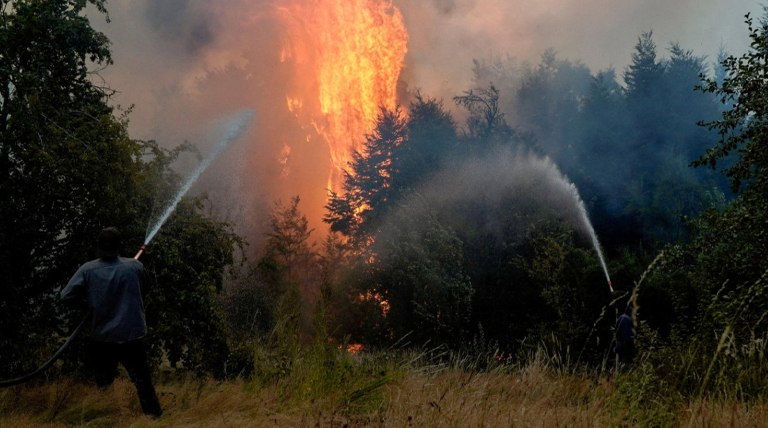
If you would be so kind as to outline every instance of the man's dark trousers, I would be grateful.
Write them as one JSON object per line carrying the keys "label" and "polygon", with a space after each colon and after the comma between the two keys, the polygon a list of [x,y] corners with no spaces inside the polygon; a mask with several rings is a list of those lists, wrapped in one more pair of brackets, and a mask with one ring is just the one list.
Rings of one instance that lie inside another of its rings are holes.
{"label": "man's dark trousers", "polygon": [[117,344],[97,341],[91,342],[96,380],[97,385],[103,389],[113,384],[115,378],[118,362],[124,366],[136,388],[142,409],[145,414],[159,417],[162,412],[151,378],[151,373],[148,364],[145,350],[142,339]]}

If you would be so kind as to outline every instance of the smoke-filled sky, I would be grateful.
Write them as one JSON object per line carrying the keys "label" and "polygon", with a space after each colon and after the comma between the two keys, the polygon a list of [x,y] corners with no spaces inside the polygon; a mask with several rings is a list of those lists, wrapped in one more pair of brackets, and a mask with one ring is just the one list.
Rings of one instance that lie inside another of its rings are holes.
{"label": "smoke-filled sky", "polygon": [[[320,0],[162,0],[112,0],[107,4],[112,23],[108,23],[94,10],[88,12],[95,27],[105,33],[112,42],[114,65],[100,73],[113,88],[121,92],[113,101],[123,106],[134,105],[130,130],[135,138],[153,138],[169,148],[187,139],[199,145],[203,153],[216,142],[207,140],[214,122],[245,108],[256,108],[256,118],[252,127],[258,130],[222,156],[201,179],[201,188],[209,191],[214,199],[236,201],[223,210],[226,218],[251,224],[263,223],[266,210],[278,195],[286,202],[297,193],[303,198],[300,208],[309,215],[311,228],[324,229],[320,221],[329,172],[328,150],[315,130],[302,126],[308,122],[286,108],[286,96],[299,89],[295,81],[304,71],[298,56],[291,70],[276,59],[287,41],[282,24],[272,21],[270,5],[320,4]],[[612,66],[621,71],[627,66],[639,33],[652,29],[662,57],[669,42],[678,41],[682,47],[714,59],[721,44],[731,53],[744,53],[749,43],[743,15],[761,16],[761,5],[754,0],[394,0],[409,36],[401,79],[411,90],[419,88],[426,95],[447,98],[471,87],[472,59],[508,54],[535,64],[544,50],[553,47],[560,57],[582,61],[594,71]]]}
{"label": "smoke-filled sky", "polygon": [[[409,35],[408,52],[403,78],[412,87],[422,88],[427,94],[436,93],[442,88],[466,89],[470,85],[472,59],[507,54],[535,63],[545,48],[554,48],[561,57],[581,60],[594,71],[612,66],[621,71],[628,62],[638,34],[651,29],[661,51],[670,42],[677,41],[685,48],[714,59],[721,44],[734,53],[742,53],[748,45],[747,29],[743,22],[746,12],[758,17],[763,13],[757,0],[429,0],[420,1],[395,0],[393,4],[400,9]],[[124,105],[135,104],[133,131],[139,136],[157,136],[153,118],[163,110],[171,92],[181,90],[194,92],[196,81],[212,71],[229,66],[242,66],[257,59],[244,57],[243,52],[248,45],[274,43],[274,36],[254,28],[268,0],[230,0],[211,2],[200,0],[113,0],[108,3],[112,23],[106,24],[95,12],[91,13],[95,26],[106,33],[113,43],[115,65],[102,73],[113,87],[124,93],[117,101]]]}
{"label": "smoke-filled sky", "polygon": [[417,85],[431,88],[438,82],[460,89],[470,77],[471,59],[506,54],[536,62],[540,53],[551,46],[564,58],[581,60],[594,71],[611,66],[621,70],[629,63],[632,50],[641,32],[651,30],[661,51],[671,42],[680,42],[681,46],[714,59],[721,44],[735,52],[742,52],[749,42],[743,16],[748,12],[759,18],[762,9],[756,0],[580,0],[451,0],[395,1],[401,9],[410,37],[410,64]]}

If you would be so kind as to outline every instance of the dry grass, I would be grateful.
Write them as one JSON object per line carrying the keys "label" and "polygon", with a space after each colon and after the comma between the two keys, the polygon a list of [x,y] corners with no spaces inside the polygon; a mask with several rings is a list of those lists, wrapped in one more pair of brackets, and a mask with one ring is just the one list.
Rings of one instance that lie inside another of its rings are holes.
{"label": "dry grass", "polygon": [[535,364],[511,373],[501,370],[478,373],[446,368],[414,369],[386,387],[383,399],[362,413],[351,414],[339,405],[341,393],[332,393],[322,399],[302,400],[289,396],[277,385],[259,389],[243,381],[218,383],[210,380],[201,381],[191,380],[162,383],[157,387],[166,415],[157,422],[142,416],[133,385],[125,378],[119,379],[112,388],[102,392],[94,386],[64,379],[41,386],[0,390],[0,427],[327,427],[565,427],[668,426],[695,427],[768,427],[768,405],[701,401],[670,410],[661,405],[657,408],[645,409],[641,415],[619,395],[612,379],[563,374],[553,375],[551,371]]}

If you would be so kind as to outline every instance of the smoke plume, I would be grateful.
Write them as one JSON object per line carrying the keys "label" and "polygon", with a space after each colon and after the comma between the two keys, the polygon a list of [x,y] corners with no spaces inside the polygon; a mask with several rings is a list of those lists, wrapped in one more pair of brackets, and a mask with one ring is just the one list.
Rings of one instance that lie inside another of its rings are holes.
{"label": "smoke plume", "polygon": [[[130,128],[134,138],[155,139],[168,148],[188,140],[198,145],[204,157],[216,142],[211,136],[212,122],[241,109],[252,108],[257,112],[253,132],[217,159],[199,180],[196,191],[207,191],[225,218],[239,224],[240,230],[257,243],[272,200],[300,195],[303,209],[319,236],[325,228],[322,219],[331,166],[329,149],[319,134],[325,124],[290,109],[292,95],[303,91],[302,112],[320,111],[316,82],[306,76],[308,63],[317,53],[313,51],[286,61],[283,49],[296,39],[276,17],[287,8],[317,5],[319,0],[234,0],[215,2],[199,0],[176,0],[160,2],[145,0],[110,0],[110,25],[93,10],[90,15],[95,26],[112,40],[115,65],[100,73],[110,86],[120,92],[112,101],[125,107],[134,105]],[[733,52],[745,51],[748,39],[742,15],[760,12],[757,3],[750,0],[719,1],[713,0],[628,0],[619,2],[602,0],[559,0],[500,2],[493,0],[433,0],[421,2],[394,0],[408,34],[408,49],[400,87],[419,88],[425,95],[449,98],[472,86],[472,59],[508,54],[535,63],[543,50],[551,46],[563,57],[582,60],[595,70],[612,65],[622,68],[627,62],[640,32],[652,29],[659,40],[679,41],[682,46],[713,57],[722,43]],[[503,184],[489,181],[488,186]]]}

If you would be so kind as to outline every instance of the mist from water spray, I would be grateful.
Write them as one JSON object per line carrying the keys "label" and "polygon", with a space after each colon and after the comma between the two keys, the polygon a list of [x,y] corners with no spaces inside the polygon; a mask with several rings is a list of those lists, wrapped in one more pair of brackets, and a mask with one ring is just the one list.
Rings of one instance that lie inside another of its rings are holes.
{"label": "mist from water spray", "polygon": [[230,143],[236,139],[248,125],[255,114],[251,109],[240,113],[231,121],[225,125],[221,139],[208,156],[189,177],[186,182],[178,192],[171,203],[166,208],[162,215],[150,230],[145,239],[144,243],[145,247],[154,237],[159,230],[175,209],[182,198],[189,190],[202,173],[212,162],[216,157],[228,147]]}
{"label": "mist from water spray", "polygon": [[600,245],[584,204],[575,185],[564,175],[550,158],[538,156],[525,150],[501,147],[482,157],[456,159],[425,183],[405,205],[423,206],[426,211],[433,210],[440,215],[442,221],[454,230],[465,230],[472,227],[476,232],[504,239],[520,240],[524,239],[529,223],[537,221],[546,211],[531,212],[531,201],[549,208],[574,224],[578,230],[590,239],[610,287],[610,277]]}

